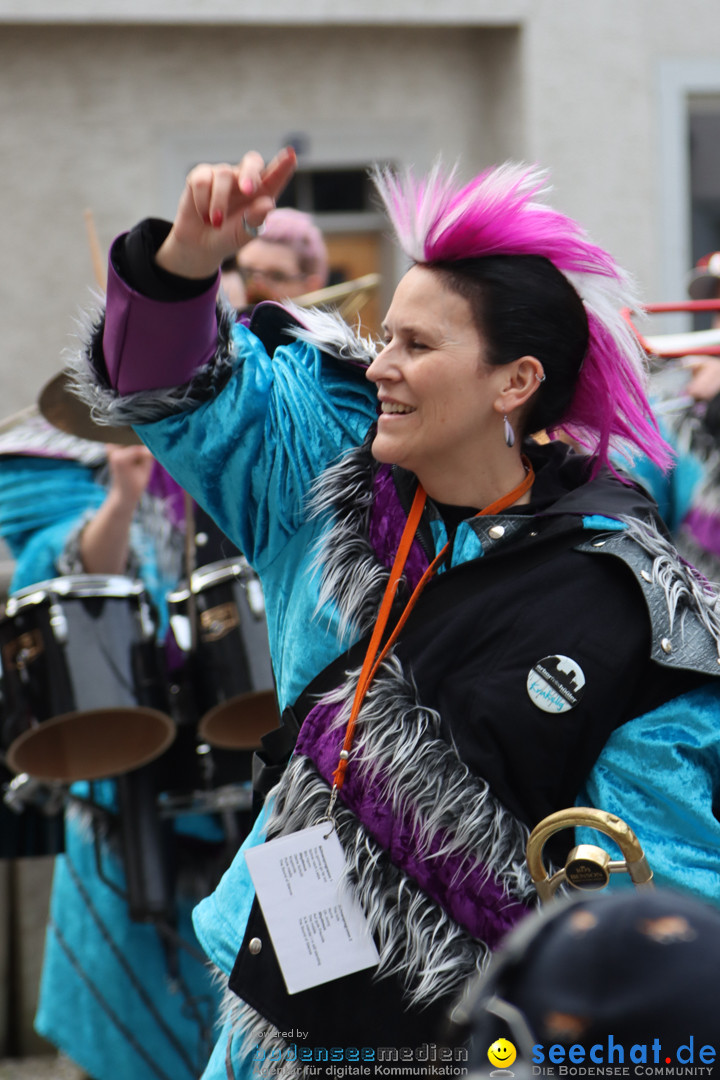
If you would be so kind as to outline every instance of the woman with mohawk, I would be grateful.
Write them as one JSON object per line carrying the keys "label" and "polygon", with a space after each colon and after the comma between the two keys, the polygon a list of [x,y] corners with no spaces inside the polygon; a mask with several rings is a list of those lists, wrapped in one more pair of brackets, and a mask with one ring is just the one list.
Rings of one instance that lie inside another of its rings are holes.
{"label": "woman with mohawk", "polygon": [[[659,879],[717,899],[720,827],[711,807],[717,795],[720,620],[700,578],[675,555],[644,492],[617,473],[610,457],[617,444],[640,448],[665,467],[670,459],[645,400],[642,356],[619,311],[634,302],[626,275],[576,224],[541,201],[542,174],[518,165],[491,169],[464,187],[438,168],[425,180],[379,172],[375,178],[400,244],[412,262],[390,305],[379,350],[329,314],[260,304],[247,328],[215,304],[218,266],[259,227],[295,166],[289,149],[268,164],[251,153],[237,166],[199,166],[189,175],[173,226],[149,220],[116,241],[112,251],[106,317],[98,321],[76,369],[87,399],[110,423],[133,423],[155,455],[242,549],[261,577],[284,727],[270,739],[259,785],[272,788],[247,847],[300,832],[331,817],[344,855],[346,874],[375,941],[377,964],[289,994],[241,851],[217,890],[195,910],[197,935],[228,982],[228,1018],[205,1077],[303,1076],[303,1060],[318,1071],[318,1048],[370,1066],[377,1048],[400,1047],[418,1061],[459,988],[536,900],[523,855],[529,829],[549,813],[589,798],[584,785],[639,833]],[[586,453],[530,437],[539,430],[568,434]]]}

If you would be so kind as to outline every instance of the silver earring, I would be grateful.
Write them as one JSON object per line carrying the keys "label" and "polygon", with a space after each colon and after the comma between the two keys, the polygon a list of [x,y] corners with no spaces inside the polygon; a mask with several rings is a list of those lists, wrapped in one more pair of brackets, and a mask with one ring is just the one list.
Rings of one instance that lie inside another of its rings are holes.
{"label": "silver earring", "polygon": [[504,428],[504,433],[505,441],[508,447],[513,447],[515,443],[515,432],[506,414],[503,414]]}

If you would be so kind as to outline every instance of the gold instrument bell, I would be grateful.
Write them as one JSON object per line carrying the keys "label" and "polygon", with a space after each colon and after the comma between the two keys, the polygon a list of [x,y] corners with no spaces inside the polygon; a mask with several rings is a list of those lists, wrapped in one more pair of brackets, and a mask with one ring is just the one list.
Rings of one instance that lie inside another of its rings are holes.
{"label": "gold instrument bell", "polygon": [[[549,901],[564,883],[578,890],[599,890],[607,887],[611,873],[626,872],[637,888],[653,887],[653,875],[637,837],[626,823],[613,814],[594,808],[575,807],[554,813],[543,819],[533,830],[528,840],[526,852],[527,864],[541,902]],[[565,865],[550,876],[544,865],[543,852],[546,843],[556,832],[579,826],[589,827],[609,836],[618,846],[623,856],[623,860],[613,860],[603,848],[590,844],[576,845],[569,853]]]}

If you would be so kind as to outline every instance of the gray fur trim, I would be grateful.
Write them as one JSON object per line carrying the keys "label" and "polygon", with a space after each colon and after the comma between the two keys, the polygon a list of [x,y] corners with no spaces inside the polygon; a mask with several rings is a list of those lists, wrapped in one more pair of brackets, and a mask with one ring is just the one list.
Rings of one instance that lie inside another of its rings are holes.
{"label": "gray fur trim", "polygon": [[236,318],[235,310],[224,302],[218,305],[218,340],[215,355],[207,365],[199,369],[191,381],[179,386],[121,395],[107,383],[102,345],[104,314],[93,324],[87,323],[82,336],[84,348],[66,356],[66,371],[69,376],[69,387],[88,407],[92,418],[97,424],[121,427],[151,423],[196,407],[213,397],[229,378],[236,362],[236,358],[232,341],[232,331]]}
{"label": "gray fur trim", "polygon": [[[452,746],[439,737],[439,714],[422,706],[392,653],[376,676],[363,705],[350,767],[362,769],[367,783],[383,784],[397,816],[410,815],[419,832],[426,857],[459,856],[465,873],[481,862],[496,874],[509,898],[532,902],[537,898],[523,856],[528,831],[497,802],[482,779],[472,776]],[[401,976],[409,1003],[419,1006],[456,992],[489,961],[489,946],[471,936],[397,866],[351,812],[340,803],[335,808],[335,823],[346,857],[346,874],[366,914],[381,955],[375,977]],[[376,465],[366,443],[326,471],[314,489],[309,509],[312,516],[333,515],[333,521],[315,555],[315,566],[322,574],[320,605],[333,600],[341,613],[345,633],[358,634],[373,624],[390,570],[378,562],[368,537]],[[284,834],[319,823],[326,816],[331,789],[308,758],[297,754],[267,801],[271,809],[266,826],[268,836]],[[343,685],[325,699],[341,705],[335,724],[340,729],[347,721],[358,673],[348,672]],[[251,1011],[240,1011],[237,1018],[253,1026],[242,1037],[249,1054],[265,1024]],[[442,832],[445,842],[440,853],[431,854],[431,843]]]}
{"label": "gray fur trim", "polygon": [[184,521],[179,528],[174,524],[168,513],[166,499],[146,492],[142,495],[136,511],[134,530],[138,531],[139,535],[132,553],[136,559],[141,539],[149,541],[157,563],[158,572],[161,578],[177,582],[183,573],[185,557],[185,532]]}
{"label": "gray fur trim", "polygon": [[314,346],[320,350],[341,359],[367,368],[376,355],[376,344],[369,338],[363,338],[350,327],[336,309],[303,308],[288,301],[282,305],[301,323],[301,327],[288,327],[287,333]]}
{"label": "gray fur trim", "polygon": [[617,556],[630,568],[641,588],[648,607],[652,629],[651,653],[653,660],[665,666],[687,669],[715,676],[720,675],[720,610],[718,593],[698,571],[681,557],[677,550],[651,522],[634,519],[621,519],[626,529],[605,534],[578,546],[579,551]]}
{"label": "gray fur trim", "polygon": [[[440,716],[423,706],[392,653],[374,679],[362,708],[351,763],[364,771],[367,783],[383,783],[398,816],[411,816],[428,858],[433,841],[442,833],[445,842],[439,855],[461,857],[466,872],[479,864],[491,868],[509,897],[528,902],[536,896],[525,862],[525,847],[528,831],[490,795],[487,783],[471,774],[452,746],[440,737]],[[320,604],[333,599],[340,611],[345,629],[358,633],[372,626],[390,571],[378,562],[367,537],[376,469],[367,443],[326,471],[312,494],[311,514],[335,513],[335,520],[316,553],[316,565],[322,573]],[[347,850],[355,849],[356,866],[353,876],[365,898],[365,911],[376,929],[387,937],[379,971],[402,969],[414,1000],[423,1001],[443,992],[443,965],[456,963],[454,934],[466,934],[436,905],[426,897],[428,920],[398,918],[397,896],[418,896],[420,889],[393,866],[403,885],[383,885],[375,869],[391,860],[360,827],[355,823],[343,838]],[[278,789],[268,831],[288,831],[311,824],[325,813],[330,792],[318,776],[310,799],[303,783],[294,781],[297,764],[293,761]],[[336,723],[339,729],[347,723],[358,672],[348,672],[344,684],[324,699],[341,704]],[[419,960],[439,948],[437,969]],[[357,847],[370,852],[361,871]],[[420,937],[405,944],[408,928]]]}
{"label": "gray fur trim", "polygon": [[[682,557],[710,582],[715,589],[720,589],[720,560],[717,555],[707,550],[698,543],[689,528],[680,525],[674,538],[677,547]],[[718,520],[718,528],[720,531],[720,503],[717,508]]]}
{"label": "gray fur trim", "polygon": [[314,553],[312,568],[321,578],[317,610],[330,602],[336,603],[340,616],[340,642],[346,643],[366,632],[374,623],[389,575],[389,569],[379,562],[367,536],[373,502],[373,481],[378,468],[369,451],[369,439],[364,445],[345,454],[339,462],[325,470],[313,486],[308,507],[309,518],[315,518],[326,514],[335,516],[331,529],[322,536]]}
{"label": "gray fur trim", "polygon": [[[334,815],[337,832],[346,856],[346,874],[363,909],[381,956],[375,977],[402,976],[408,1001],[413,1005],[421,1005],[458,990],[465,980],[483,967],[489,957],[488,945],[475,939],[461,927],[410,878],[394,865],[389,856],[361,825],[350,810],[336,803]],[[291,760],[281,783],[272,791],[273,808],[267,824],[269,836],[289,833],[319,823],[328,810],[329,787],[310,761],[300,754]]]}
{"label": "gray fur trim", "polygon": [[698,403],[693,403],[674,412],[662,414],[667,418],[674,439],[680,451],[693,454],[701,460],[708,471],[717,478],[720,473],[720,455],[715,437],[705,427],[702,417],[698,412]]}
{"label": "gray fur trim", "polygon": [[[459,758],[454,747],[440,736],[441,715],[421,704],[415,687],[409,683],[397,657],[391,652],[369,688],[358,720],[352,757],[368,785],[378,786],[383,795],[392,799],[394,814],[405,819],[409,818],[419,835],[419,853],[427,858],[461,857],[465,875],[480,865],[500,881],[507,896],[528,901],[536,896],[524,859],[529,831],[492,796],[487,781],[473,774]],[[352,673],[344,689],[345,705],[340,723],[343,729],[347,722],[359,673]],[[432,850],[441,835],[445,841],[436,851]]]}
{"label": "gray fur trim", "polygon": [[72,460],[92,468],[100,465],[107,459],[103,444],[79,438],[64,432],[50,424],[42,415],[33,416],[25,416],[20,422],[9,427],[0,434],[0,456],[14,455]]}
{"label": "gray fur trim", "polygon": [[[720,450],[717,439],[705,426],[702,416],[697,413],[698,406],[695,402],[670,416],[670,427],[678,452],[695,455],[703,467],[703,474],[693,493],[692,502],[693,508],[699,508],[705,512],[717,514],[720,522]],[[709,575],[711,580],[717,577],[720,560],[711,553],[705,552],[706,557],[713,560],[714,573]]]}
{"label": "gray fur trim", "polygon": [[[261,1069],[256,1075],[277,1080],[301,1080],[308,1072],[300,1063],[283,1060],[289,1048],[287,1043],[270,1022],[228,989],[221,1007],[223,1026],[228,1022],[232,1025],[230,1039],[237,1034],[240,1044],[239,1060],[251,1068],[253,1056],[259,1051],[263,1054]],[[230,1060],[228,1064],[228,1077],[235,1077],[234,1061]],[[270,1054],[281,1060],[268,1060]]]}

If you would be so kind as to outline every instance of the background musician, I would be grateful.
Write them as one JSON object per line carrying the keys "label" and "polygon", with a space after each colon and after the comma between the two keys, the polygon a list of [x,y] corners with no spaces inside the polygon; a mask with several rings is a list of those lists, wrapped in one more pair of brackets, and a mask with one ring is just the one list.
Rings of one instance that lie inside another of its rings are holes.
{"label": "background musician", "polygon": [[292,208],[277,208],[270,212],[258,234],[241,247],[238,252],[224,261],[221,270],[221,286],[228,299],[239,310],[248,308],[261,301],[293,299],[326,287],[329,275],[328,254],[322,234],[310,215]]}
{"label": "background musician", "polygon": [[[242,834],[220,814],[180,813],[171,827],[154,814],[156,790],[180,763],[176,743],[161,759],[120,778],[75,783],[66,817],[66,851],[56,862],[36,1024],[37,1031],[98,1080],[192,1080],[205,1062],[219,999],[189,922],[191,906],[217,882]],[[17,560],[10,593],[61,575],[128,575],[142,580],[157,607],[159,640],[167,633],[166,594],[184,575],[186,499],[182,491],[142,445],[102,445],[59,432],[40,416],[0,439],[0,532]],[[145,922],[131,916],[126,859],[142,861],[149,851],[128,850],[124,832],[129,818],[134,822],[136,846],[148,845],[161,882],[161,909]],[[238,551],[209,521],[203,521],[199,552],[209,559]],[[170,782],[180,786],[186,778],[170,776]]]}

